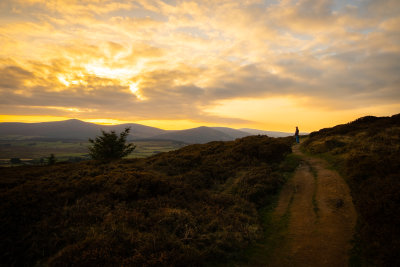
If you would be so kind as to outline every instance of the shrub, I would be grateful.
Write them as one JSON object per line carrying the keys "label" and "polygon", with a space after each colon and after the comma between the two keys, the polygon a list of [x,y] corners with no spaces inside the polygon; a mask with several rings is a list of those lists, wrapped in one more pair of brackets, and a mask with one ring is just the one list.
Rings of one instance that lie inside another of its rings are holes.
{"label": "shrub", "polygon": [[50,165],[54,165],[56,163],[56,159],[54,155],[55,154],[51,154],[47,159],[47,164]]}
{"label": "shrub", "polygon": [[89,154],[93,159],[103,161],[107,161],[119,159],[128,155],[136,148],[133,144],[126,144],[126,139],[129,133],[130,128],[126,128],[118,137],[114,130],[109,133],[102,131],[102,136],[95,137],[95,140],[89,138],[89,142],[93,144],[93,145],[89,147]]}
{"label": "shrub", "polygon": [[10,161],[11,164],[18,164],[22,162],[20,158],[11,158]]}

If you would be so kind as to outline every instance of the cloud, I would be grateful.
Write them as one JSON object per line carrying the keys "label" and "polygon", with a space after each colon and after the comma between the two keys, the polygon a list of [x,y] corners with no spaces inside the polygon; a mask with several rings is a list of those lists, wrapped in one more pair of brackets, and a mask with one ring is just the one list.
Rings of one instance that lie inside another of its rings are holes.
{"label": "cloud", "polygon": [[251,118],[236,118],[206,111],[222,102],[244,99],[270,99],[290,97],[304,107],[330,110],[339,109],[349,112],[362,107],[392,105],[399,102],[400,44],[400,3],[395,0],[372,1],[311,0],[253,1],[164,1],[142,0],[133,2],[106,0],[100,5],[96,0],[54,2],[38,0],[16,1],[5,0],[1,2],[0,46],[0,113],[9,114],[13,113],[62,116],[101,117],[136,120],[178,119],[215,122],[250,123]]}
{"label": "cloud", "polygon": [[33,73],[23,69],[17,66],[6,66],[1,69],[0,70],[0,90],[18,90],[23,88],[24,82],[25,81],[34,77]]}

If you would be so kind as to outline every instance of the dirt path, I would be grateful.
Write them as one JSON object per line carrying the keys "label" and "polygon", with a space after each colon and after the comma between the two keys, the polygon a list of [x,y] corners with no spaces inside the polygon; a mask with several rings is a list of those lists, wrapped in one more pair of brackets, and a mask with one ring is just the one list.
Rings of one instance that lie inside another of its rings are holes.
{"label": "dirt path", "polygon": [[324,160],[307,156],[301,153],[298,146],[293,146],[293,152],[302,157],[303,161],[296,171],[294,177],[285,185],[280,196],[278,204],[273,216],[274,220],[286,221],[287,225],[283,240],[275,250],[272,258],[266,266],[347,266],[353,233],[356,220],[356,214],[350,194],[349,188],[341,176],[335,171],[328,169],[327,164]]}

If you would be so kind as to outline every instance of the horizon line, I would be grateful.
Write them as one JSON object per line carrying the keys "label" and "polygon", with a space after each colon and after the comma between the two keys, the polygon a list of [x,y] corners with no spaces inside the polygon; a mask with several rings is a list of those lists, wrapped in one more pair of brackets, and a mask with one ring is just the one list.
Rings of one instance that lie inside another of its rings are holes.
{"label": "horizon line", "polygon": [[[255,128],[246,127],[236,128],[225,126],[216,125],[212,126],[203,125],[195,127],[188,128],[176,129],[171,130],[153,126],[148,125],[141,123],[130,121],[129,122],[119,121],[121,123],[115,122],[106,122],[100,123],[102,122],[96,122],[96,120],[100,120],[102,119],[86,120],[74,118],[68,118],[70,119],[65,119],[46,121],[36,121],[32,122],[20,121],[0,121],[0,123],[23,123],[28,124],[51,123],[55,122],[74,121],[78,121],[97,125],[112,126],[116,126],[128,124],[136,124],[148,127],[155,128],[167,131],[174,131],[187,130],[199,128],[203,127],[212,128],[228,128],[240,131],[245,131],[242,129],[246,129],[255,130],[269,132],[292,133],[288,131],[278,130],[267,130]],[[304,133],[310,133],[308,132],[301,132]]]}

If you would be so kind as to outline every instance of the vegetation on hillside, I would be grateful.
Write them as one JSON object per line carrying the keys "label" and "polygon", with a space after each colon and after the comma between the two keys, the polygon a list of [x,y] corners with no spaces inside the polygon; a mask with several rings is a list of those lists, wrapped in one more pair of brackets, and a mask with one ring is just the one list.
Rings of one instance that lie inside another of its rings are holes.
{"label": "vegetation on hillside", "polygon": [[90,155],[92,159],[103,161],[109,161],[113,160],[120,159],[132,153],[136,146],[132,144],[126,144],[126,140],[130,132],[130,128],[125,128],[125,130],[118,135],[117,135],[115,131],[108,132],[102,131],[102,135],[98,136],[94,139],[89,139],[89,141],[92,145],[88,147],[89,151],[89,155]]}
{"label": "vegetation on hillside", "polygon": [[153,266],[157,265],[182,266],[196,266],[204,263],[232,258],[235,253],[261,237],[263,232],[257,208],[268,204],[285,181],[284,172],[292,172],[294,165],[285,164],[284,157],[291,152],[292,138],[276,139],[263,136],[252,136],[229,142],[213,142],[203,145],[192,145],[173,152],[163,153],[144,159],[124,159],[105,164],[89,161],[78,163],[41,166],[0,168],[0,224],[1,230],[0,261],[9,266],[17,265],[82,266]]}
{"label": "vegetation on hillside", "polygon": [[389,117],[376,117],[370,116],[361,118],[349,123],[311,133],[308,139],[303,144],[303,148],[309,152],[323,155],[332,161],[347,179],[351,189],[354,203],[359,214],[358,237],[358,244],[356,248],[361,248],[362,264],[378,266],[400,266],[400,193],[400,114]]}
{"label": "vegetation on hillside", "polygon": [[[90,159],[87,147],[91,144],[87,141],[77,140],[67,140],[49,139],[47,140],[37,139],[31,140],[0,140],[0,166],[9,166],[11,158],[18,158],[22,163],[34,165],[42,165],[50,154],[54,154],[58,162],[68,161],[71,162],[77,162]],[[179,149],[187,144],[180,142],[164,140],[139,140],[133,142],[136,146],[135,150],[127,158],[142,158],[154,155],[163,152]]]}

